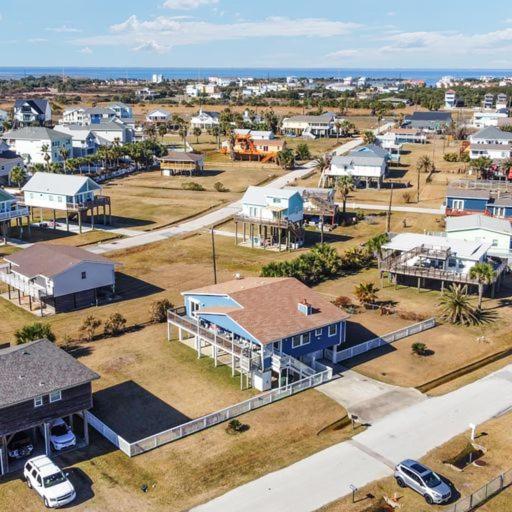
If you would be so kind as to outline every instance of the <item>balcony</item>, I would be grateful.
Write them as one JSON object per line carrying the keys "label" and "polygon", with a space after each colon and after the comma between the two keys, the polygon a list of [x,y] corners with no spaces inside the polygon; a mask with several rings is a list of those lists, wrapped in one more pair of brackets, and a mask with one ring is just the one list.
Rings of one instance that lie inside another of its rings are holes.
{"label": "balcony", "polygon": [[18,208],[4,212],[0,212],[0,222],[27,216],[29,215],[29,208],[27,207],[18,207]]}
{"label": "balcony", "polygon": [[233,218],[235,222],[241,222],[266,225],[276,227],[282,228],[286,228],[290,227],[293,223],[285,219],[269,219],[258,217],[252,217],[247,215],[241,214],[236,214]]}
{"label": "balcony", "polygon": [[47,296],[48,294],[47,290],[42,286],[32,282],[28,282],[22,279],[17,275],[13,273],[7,273],[8,267],[2,267],[0,270],[0,281],[22,292],[23,294],[31,296],[34,299],[39,300],[43,297]]}

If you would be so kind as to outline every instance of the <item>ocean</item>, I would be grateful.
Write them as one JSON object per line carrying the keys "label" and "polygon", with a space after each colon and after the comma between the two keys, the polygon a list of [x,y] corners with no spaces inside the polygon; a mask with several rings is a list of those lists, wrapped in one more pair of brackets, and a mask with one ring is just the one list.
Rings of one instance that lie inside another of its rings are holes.
{"label": "ocean", "polygon": [[0,67],[0,79],[12,79],[21,78],[25,76],[62,75],[95,79],[135,79],[150,80],[153,73],[160,73],[167,79],[186,79],[197,80],[204,79],[210,76],[229,77],[249,77],[262,79],[269,78],[280,78],[288,76],[295,76],[305,78],[316,78],[337,79],[348,76],[358,77],[363,76],[374,79],[394,78],[424,80],[428,85],[432,85],[442,77],[448,75],[460,78],[478,78],[482,76],[503,77],[512,75],[512,70],[496,69],[397,69],[333,68],[190,68],[108,67],[25,67]]}

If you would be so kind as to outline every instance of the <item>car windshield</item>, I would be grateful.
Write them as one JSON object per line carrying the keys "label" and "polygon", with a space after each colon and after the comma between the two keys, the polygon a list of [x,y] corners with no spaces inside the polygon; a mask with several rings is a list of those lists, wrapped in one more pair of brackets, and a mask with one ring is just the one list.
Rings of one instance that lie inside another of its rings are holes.
{"label": "car windshield", "polygon": [[51,430],[52,435],[59,436],[61,436],[67,434],[68,431],[66,426],[64,425],[55,425],[57,426],[53,426]]}
{"label": "car windshield", "polygon": [[436,487],[442,483],[442,482],[438,476],[434,473],[433,472],[429,472],[429,473],[422,475],[422,478],[427,487],[431,488]]}
{"label": "car windshield", "polygon": [[45,488],[51,487],[62,483],[66,481],[66,477],[65,476],[62,472],[58,472],[53,474],[46,477],[44,477],[43,482]]}

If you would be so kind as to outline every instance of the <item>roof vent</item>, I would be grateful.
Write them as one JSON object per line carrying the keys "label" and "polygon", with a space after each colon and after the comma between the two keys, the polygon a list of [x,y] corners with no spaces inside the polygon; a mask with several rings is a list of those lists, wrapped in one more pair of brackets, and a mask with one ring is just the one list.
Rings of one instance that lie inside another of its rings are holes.
{"label": "roof vent", "polygon": [[243,279],[243,276],[239,273],[238,272],[234,274],[234,278],[235,280],[239,280]]}
{"label": "roof vent", "polygon": [[298,311],[307,316],[311,314],[312,312],[312,307],[308,302],[306,299],[304,299],[298,303]]}

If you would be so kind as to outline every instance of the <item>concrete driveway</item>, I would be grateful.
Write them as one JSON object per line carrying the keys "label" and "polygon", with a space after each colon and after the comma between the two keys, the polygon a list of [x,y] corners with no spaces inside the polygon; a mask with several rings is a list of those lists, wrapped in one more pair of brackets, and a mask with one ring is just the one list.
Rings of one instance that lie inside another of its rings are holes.
{"label": "concrete driveway", "polygon": [[320,386],[316,389],[340,404],[351,414],[357,416],[357,421],[364,424],[372,424],[391,413],[413,405],[427,399],[427,397],[414,388],[407,388],[390,385],[370,378],[348,369],[343,369],[339,374],[338,378]]}

